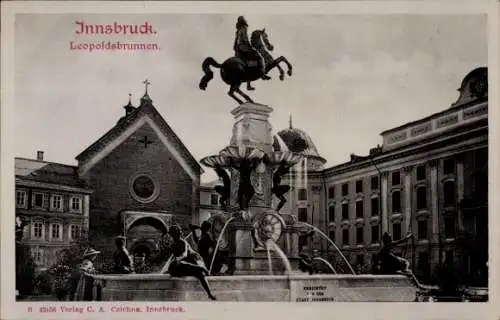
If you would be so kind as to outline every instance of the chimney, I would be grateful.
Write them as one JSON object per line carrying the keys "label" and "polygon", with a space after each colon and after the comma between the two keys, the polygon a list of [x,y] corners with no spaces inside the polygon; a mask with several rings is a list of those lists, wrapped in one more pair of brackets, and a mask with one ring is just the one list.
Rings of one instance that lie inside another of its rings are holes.
{"label": "chimney", "polygon": [[44,152],[42,151],[37,151],[37,161],[43,161]]}

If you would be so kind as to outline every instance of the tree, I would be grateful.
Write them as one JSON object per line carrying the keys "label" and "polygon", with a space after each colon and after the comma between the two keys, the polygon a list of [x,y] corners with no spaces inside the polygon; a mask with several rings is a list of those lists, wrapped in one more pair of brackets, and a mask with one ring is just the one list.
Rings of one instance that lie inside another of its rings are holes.
{"label": "tree", "polygon": [[71,290],[71,287],[75,285],[79,276],[78,267],[82,260],[82,256],[85,250],[89,247],[89,243],[85,234],[84,234],[79,237],[80,238],[68,247],[63,249],[58,252],[58,259],[53,265],[48,268],[47,273],[52,277],[54,284],[54,292],[60,300],[63,300]]}
{"label": "tree", "polygon": [[15,235],[16,245],[15,249],[16,265],[16,288],[21,296],[31,294],[34,288],[35,270],[36,265],[33,259],[29,248],[21,243],[24,229],[26,225],[26,223],[21,217],[17,216],[16,218],[15,231]]}

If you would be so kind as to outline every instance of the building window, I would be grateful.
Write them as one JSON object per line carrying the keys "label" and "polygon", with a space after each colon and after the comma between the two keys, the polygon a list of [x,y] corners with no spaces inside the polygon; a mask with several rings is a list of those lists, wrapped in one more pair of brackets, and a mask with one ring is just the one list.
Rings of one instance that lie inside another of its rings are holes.
{"label": "building window", "polygon": [[349,243],[349,229],[343,229],[342,232],[342,240],[343,245],[348,245]]}
{"label": "building window", "polygon": [[213,205],[218,205],[219,198],[217,194],[211,194],[210,204]]}
{"label": "building window", "polygon": [[398,191],[396,191],[392,193],[392,212],[395,213],[401,213],[401,199],[400,192]]}
{"label": "building window", "polygon": [[359,218],[363,218],[364,214],[363,209],[363,200],[360,200],[356,201],[356,217]]}
{"label": "building window", "polygon": [[483,149],[476,150],[474,153],[474,167],[477,169],[485,168],[488,167],[488,149],[486,148],[481,148]]}
{"label": "building window", "polygon": [[40,248],[37,247],[32,249],[32,257],[35,263],[38,264],[42,264],[43,260],[43,250]]}
{"label": "building window", "polygon": [[371,190],[378,190],[379,188],[379,178],[378,176],[374,176],[372,177],[371,178]]}
{"label": "building window", "polygon": [[299,201],[303,201],[307,200],[307,189],[303,188],[299,189],[298,190],[298,199]]}
{"label": "building window", "polygon": [[80,197],[71,197],[70,200],[70,211],[72,212],[81,213],[82,209],[82,201]]}
{"label": "building window", "polygon": [[477,201],[481,203],[486,203],[488,200],[488,174],[487,170],[478,170],[473,174],[474,184],[474,193],[473,193],[476,200]]}
{"label": "building window", "polygon": [[418,239],[423,240],[427,239],[428,237],[428,225],[427,220],[422,220],[418,221],[417,234],[418,232]]}
{"label": "building window", "polygon": [[330,239],[331,240],[335,243],[335,230],[329,230],[328,236]]}
{"label": "building window", "polygon": [[452,264],[454,259],[454,256],[453,251],[449,250],[448,249],[445,253],[445,263],[447,263]]}
{"label": "building window", "polygon": [[70,227],[70,231],[69,236],[70,240],[77,240],[79,238],[80,234],[80,227],[77,225],[71,225]]}
{"label": "building window", "polygon": [[417,188],[417,210],[422,210],[427,209],[427,196],[426,187],[425,187],[422,186]]}
{"label": "building window", "polygon": [[48,207],[48,201],[47,196],[43,193],[38,192],[34,192],[32,195],[32,206],[35,208],[41,208]]}
{"label": "building window", "polygon": [[379,214],[379,198],[375,197],[377,198],[371,198],[371,212],[372,216],[378,216]]}
{"label": "building window", "polygon": [[357,227],[356,230],[356,243],[359,244],[363,244],[364,242],[364,236],[363,227]]}
{"label": "building window", "polygon": [[335,188],[334,186],[330,186],[328,189],[328,198],[332,199],[333,198],[335,197]]}
{"label": "building window", "polygon": [[308,237],[306,236],[299,236],[299,250],[303,251],[304,249],[308,244]]}
{"label": "building window", "polygon": [[362,193],[363,191],[363,182],[362,180],[358,180],[357,182],[356,180],[356,193]]}
{"label": "building window", "polygon": [[429,262],[429,253],[427,252],[420,252],[418,255],[418,270],[424,275],[428,275],[429,267],[430,267]]}
{"label": "building window", "polygon": [[137,201],[143,203],[149,203],[154,201],[158,196],[160,192],[160,186],[156,179],[152,175],[145,173],[137,173],[131,177],[129,184],[129,191],[131,196]]}
{"label": "building window", "polygon": [[342,185],[342,196],[347,196],[348,194],[348,185],[349,184],[345,183],[343,184]]}
{"label": "building window", "polygon": [[451,158],[443,160],[443,173],[446,174],[454,174],[455,172],[455,160]]}
{"label": "building window", "polygon": [[379,234],[379,227],[378,225],[374,225],[372,226],[371,227],[371,242],[374,243],[378,243],[380,241]]}
{"label": "building window", "polygon": [[360,266],[364,266],[364,255],[362,254],[357,254],[356,257],[356,265]]}
{"label": "building window", "polygon": [[393,226],[393,240],[400,240],[401,238],[401,223],[394,223]]}
{"label": "building window", "polygon": [[330,222],[335,221],[335,207],[336,206],[333,205],[329,206],[329,215],[328,219]]}
{"label": "building window", "polygon": [[298,208],[298,220],[302,222],[306,222],[308,221],[308,217],[307,208]]}
{"label": "building window", "polygon": [[451,206],[455,205],[456,199],[455,187],[455,183],[452,181],[446,181],[443,186],[444,198],[444,205],[447,206]]}
{"label": "building window", "polygon": [[63,209],[63,197],[60,195],[52,195],[51,202],[51,210],[62,211]]}
{"label": "building window", "polygon": [[456,226],[455,219],[453,218],[446,218],[444,219],[445,229],[445,238],[448,239],[454,239],[455,237]]}
{"label": "building window", "polygon": [[34,222],[32,225],[32,235],[34,239],[41,239],[43,238],[44,230],[44,224],[40,222]]}
{"label": "building window", "polygon": [[343,203],[342,206],[342,219],[344,220],[348,220],[349,218],[349,204],[347,203]]}
{"label": "building window", "polygon": [[26,204],[27,196],[26,191],[20,190],[16,190],[16,206],[22,208],[26,208]]}
{"label": "building window", "polygon": [[400,185],[400,172],[398,171],[394,172],[392,172],[392,186],[396,186]]}
{"label": "building window", "polygon": [[57,223],[53,223],[50,227],[51,230],[50,231],[51,240],[62,240],[62,230],[61,225]]}
{"label": "building window", "polygon": [[426,165],[421,165],[417,167],[416,170],[417,181],[421,181],[426,179]]}

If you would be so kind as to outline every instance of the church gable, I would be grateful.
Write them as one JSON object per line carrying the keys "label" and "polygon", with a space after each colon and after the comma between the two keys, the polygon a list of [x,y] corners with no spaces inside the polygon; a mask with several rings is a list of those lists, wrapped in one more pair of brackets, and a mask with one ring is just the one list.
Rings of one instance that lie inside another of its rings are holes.
{"label": "church gable", "polygon": [[79,175],[84,176],[97,164],[105,158],[116,149],[125,143],[134,145],[133,149],[127,148],[129,152],[133,153],[140,152],[147,152],[156,148],[152,145],[160,146],[168,151],[170,158],[177,162],[181,169],[187,173],[193,182],[199,183],[199,177],[202,172],[202,170],[198,163],[179,139],[154,107],[147,93],[141,100],[141,105],[138,109],[130,105],[124,107],[127,111],[127,115],[118,121],[116,125],[101,138],[76,157],[79,163]]}

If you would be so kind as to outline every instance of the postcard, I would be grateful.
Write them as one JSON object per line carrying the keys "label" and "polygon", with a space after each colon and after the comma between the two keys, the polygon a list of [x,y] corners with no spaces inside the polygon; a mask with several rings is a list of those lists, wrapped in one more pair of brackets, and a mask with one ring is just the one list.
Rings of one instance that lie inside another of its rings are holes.
{"label": "postcard", "polygon": [[496,124],[498,99],[499,2],[384,1],[310,2],[2,2],[1,197],[2,213],[2,319],[64,319],[68,318],[136,319],[151,315],[185,319],[279,317],[405,318],[498,319],[494,302],[497,271],[495,197]]}

